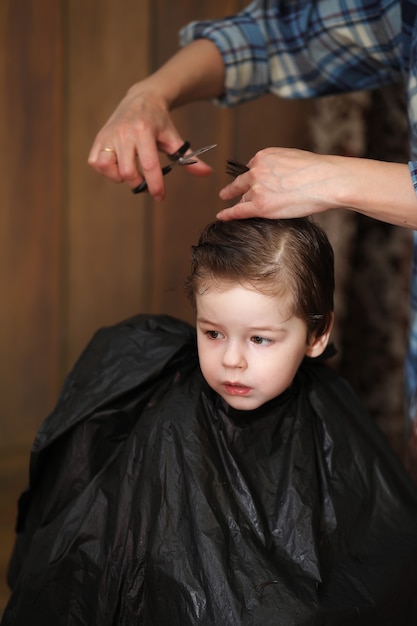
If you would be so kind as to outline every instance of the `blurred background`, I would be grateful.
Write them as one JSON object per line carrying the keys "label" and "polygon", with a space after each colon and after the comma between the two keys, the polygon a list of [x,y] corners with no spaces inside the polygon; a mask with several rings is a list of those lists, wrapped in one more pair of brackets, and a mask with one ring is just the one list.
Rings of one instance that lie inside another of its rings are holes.
{"label": "blurred background", "polygon": [[[8,596],[5,574],[13,542],[17,500],[28,479],[29,452],[38,427],[53,407],[64,377],[95,330],[141,312],[168,313],[193,322],[193,315],[182,289],[189,267],[189,250],[203,226],[214,218],[221,205],[217,192],[228,180],[224,164],[232,155],[246,162],[259,148],[276,145],[305,148],[323,152],[401,161],[407,160],[407,129],[401,85],[376,92],[326,98],[315,102],[289,102],[270,96],[228,111],[205,103],[192,105],[173,114],[181,133],[195,148],[216,142],[219,146],[205,158],[215,169],[211,178],[197,179],[178,169],[166,179],[167,199],[158,205],[145,195],[133,196],[126,185],[114,185],[88,168],[87,157],[94,137],[131,84],[153,71],[176,50],[178,29],[190,20],[220,17],[237,11],[247,3],[234,0],[169,0],[2,0],[0,7],[0,173],[0,288],[0,615]],[[408,319],[408,286],[412,233],[341,210],[319,217],[335,247],[337,284],[335,342],[338,352],[333,364],[352,383],[397,453],[402,454],[403,365]]]}

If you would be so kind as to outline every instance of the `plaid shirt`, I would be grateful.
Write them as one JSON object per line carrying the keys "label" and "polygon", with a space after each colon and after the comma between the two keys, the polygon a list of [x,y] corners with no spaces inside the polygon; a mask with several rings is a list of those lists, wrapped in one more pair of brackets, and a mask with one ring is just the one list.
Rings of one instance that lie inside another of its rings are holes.
{"label": "plaid shirt", "polygon": [[[378,88],[384,84],[404,82],[407,90],[410,133],[410,173],[417,194],[417,0],[290,0],[256,0],[237,15],[214,21],[193,22],[180,31],[180,41],[182,46],[196,38],[208,38],[214,42],[223,56],[226,71],[225,95],[216,102],[222,106],[231,106],[270,93],[289,98],[312,98],[326,95]],[[415,417],[417,406],[417,230],[414,234],[414,254],[410,293],[411,309],[409,349],[406,361],[406,380],[409,422]]]}

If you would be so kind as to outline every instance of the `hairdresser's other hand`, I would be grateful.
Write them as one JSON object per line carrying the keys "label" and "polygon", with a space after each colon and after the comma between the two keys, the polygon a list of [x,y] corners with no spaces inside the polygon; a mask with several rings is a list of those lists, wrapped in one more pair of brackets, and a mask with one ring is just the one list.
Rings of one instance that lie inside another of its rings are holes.
{"label": "hairdresser's other hand", "polygon": [[217,216],[221,220],[240,219],[257,216],[271,219],[300,217],[315,214],[335,208],[347,208],[380,220],[412,228],[417,228],[417,199],[407,164],[389,163],[370,159],[317,154],[302,150],[286,148],[268,148],[258,152],[248,163],[249,171],[241,175],[220,191],[220,198],[224,200],[240,198],[237,204],[219,212]]}
{"label": "hairdresser's other hand", "polygon": [[298,217],[314,213],[331,207],[323,188],[323,184],[328,186],[329,178],[337,176],[337,169],[331,173],[334,168],[330,158],[319,156],[313,153],[295,149],[275,148],[268,148],[258,152],[248,163],[249,171],[237,177],[231,183],[221,190],[220,197],[224,200],[229,200],[240,196],[240,201],[234,206],[221,212],[219,216],[223,219],[242,218],[253,216],[258,216],[270,218],[281,218]]}

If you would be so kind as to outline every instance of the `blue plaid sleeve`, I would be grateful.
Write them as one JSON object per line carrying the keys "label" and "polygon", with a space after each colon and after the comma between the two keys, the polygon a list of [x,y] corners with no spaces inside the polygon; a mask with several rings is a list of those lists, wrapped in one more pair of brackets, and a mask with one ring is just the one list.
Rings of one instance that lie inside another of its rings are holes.
{"label": "blue plaid sleeve", "polygon": [[409,163],[408,163],[411,175],[414,188],[417,194],[417,162],[415,161],[409,161]]}
{"label": "blue plaid sleeve", "polygon": [[182,46],[197,38],[208,38],[218,47],[223,57],[226,70],[225,95],[216,102],[224,106],[230,106],[270,93],[289,98],[305,98],[373,88],[401,80],[401,15],[398,0],[361,0],[256,0],[240,13],[217,21],[192,22],[180,31],[180,42]]}

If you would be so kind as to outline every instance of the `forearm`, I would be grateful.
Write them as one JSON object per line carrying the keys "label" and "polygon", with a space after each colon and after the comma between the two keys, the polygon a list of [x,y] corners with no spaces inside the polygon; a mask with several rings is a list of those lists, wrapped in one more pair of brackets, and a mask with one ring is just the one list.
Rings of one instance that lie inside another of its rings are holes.
{"label": "forearm", "polygon": [[129,97],[140,93],[147,92],[156,100],[163,102],[168,111],[193,101],[210,99],[221,96],[224,90],[225,69],[222,56],[216,46],[210,40],[200,39],[182,48],[174,55],[160,68],[150,76],[132,86],[128,93]]}
{"label": "forearm", "polygon": [[340,157],[343,161],[344,176],[340,178],[340,185],[335,194],[335,204],[346,207],[378,220],[413,229],[417,229],[417,198],[409,169],[407,164],[402,164],[362,159]]}

